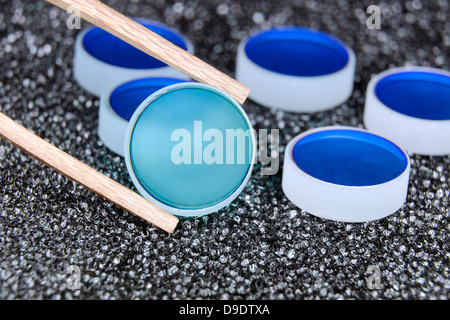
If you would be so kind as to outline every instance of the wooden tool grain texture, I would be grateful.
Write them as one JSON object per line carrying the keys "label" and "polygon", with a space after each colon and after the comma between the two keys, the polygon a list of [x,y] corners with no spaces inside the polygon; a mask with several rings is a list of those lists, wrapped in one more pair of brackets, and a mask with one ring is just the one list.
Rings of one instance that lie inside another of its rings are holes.
{"label": "wooden tool grain texture", "polygon": [[4,114],[0,112],[0,137],[4,138],[23,151],[33,157],[69,178],[133,214],[170,233],[173,232],[178,223],[178,219],[150,202],[131,190],[111,179],[52,145],[15,122]]}
{"label": "wooden tool grain texture", "polygon": [[249,93],[249,89],[239,82],[186,51],[177,46],[138,23],[97,0],[45,0],[65,10],[77,10],[81,18],[103,29],[140,50],[184,73],[193,79],[213,86],[227,93],[239,103],[243,104],[247,98]]}

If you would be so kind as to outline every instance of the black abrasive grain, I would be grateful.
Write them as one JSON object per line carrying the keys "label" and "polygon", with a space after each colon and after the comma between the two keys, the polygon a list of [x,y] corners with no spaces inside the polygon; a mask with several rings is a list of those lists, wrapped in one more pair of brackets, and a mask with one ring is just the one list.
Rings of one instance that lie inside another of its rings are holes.
{"label": "black abrasive grain", "polygon": [[[281,170],[274,176],[262,176],[259,164],[255,166],[252,177],[241,195],[226,208],[202,218],[182,219],[174,234],[168,235],[51,170],[4,141],[0,141],[0,299],[141,299],[154,298],[313,299],[392,299],[446,299],[450,297],[449,256],[450,208],[449,201],[450,157],[411,156],[411,179],[407,201],[399,211],[388,218],[364,224],[347,224],[319,219],[292,205],[281,191]],[[372,75],[395,66],[417,65],[449,69],[450,25],[448,1],[381,1],[381,29],[367,29],[367,3],[359,1],[207,1],[117,0],[105,2],[127,15],[161,21],[179,30],[193,42],[197,56],[233,77],[237,45],[241,39],[255,31],[277,25],[298,25],[315,28],[333,34],[353,48],[358,58],[354,92],[347,102],[332,110],[312,115],[291,113],[264,108],[249,100],[243,106],[256,129],[280,129],[282,161],[284,147],[293,136],[311,128],[335,124],[361,127],[366,86]],[[124,161],[106,148],[97,136],[99,100],[88,94],[74,81],[72,72],[74,40],[78,31],[66,27],[67,13],[42,1],[0,0],[0,110],[48,141],[94,168],[133,189]],[[367,287],[373,271],[380,271],[379,288]],[[76,284],[72,274],[80,275]]]}

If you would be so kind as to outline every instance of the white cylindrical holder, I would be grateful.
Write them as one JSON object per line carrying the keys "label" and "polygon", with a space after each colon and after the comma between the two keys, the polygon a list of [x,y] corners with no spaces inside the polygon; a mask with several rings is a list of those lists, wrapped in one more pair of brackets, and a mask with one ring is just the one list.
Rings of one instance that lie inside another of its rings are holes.
{"label": "white cylindrical holder", "polygon": [[384,136],[394,141],[411,153],[426,155],[450,155],[450,72],[426,67],[400,67],[385,71],[373,77],[368,85],[364,113],[364,124],[371,131]]}
{"label": "white cylindrical holder", "polygon": [[155,92],[167,86],[178,83],[185,82],[185,80],[170,78],[143,78],[129,81],[118,85],[114,85],[110,88],[104,91],[100,98],[98,129],[98,133],[100,138],[109,149],[121,156],[124,156],[124,143],[129,121],[135,111],[146,98]]}
{"label": "white cylindrical holder", "polygon": [[318,112],[333,108],[345,102],[352,95],[356,61],[354,51],[339,40],[325,33],[311,29],[296,27],[280,27],[255,34],[241,41],[238,47],[236,70],[236,79],[250,88],[249,98],[254,101],[264,106],[294,112]]}
{"label": "white cylindrical holder", "polygon": [[346,222],[364,222],[380,219],[389,215],[400,209],[406,199],[410,172],[410,161],[406,152],[396,145],[382,137],[361,129],[349,127],[324,127],[305,132],[295,137],[287,146],[285,152],[282,180],[282,189],[289,200],[300,208],[316,216],[327,219]]}
{"label": "white cylindrical holder", "polygon": [[[79,85],[88,92],[99,97],[107,89],[119,83],[122,83],[134,79],[146,77],[168,77],[184,79],[189,79],[186,75],[179,71],[137,49],[120,39],[112,35],[100,28],[92,26],[81,31],[76,38],[74,58],[74,76]],[[193,45],[188,39],[171,28],[162,24],[152,21],[137,19],[137,21],[151,30],[175,44],[191,53],[194,52]]]}

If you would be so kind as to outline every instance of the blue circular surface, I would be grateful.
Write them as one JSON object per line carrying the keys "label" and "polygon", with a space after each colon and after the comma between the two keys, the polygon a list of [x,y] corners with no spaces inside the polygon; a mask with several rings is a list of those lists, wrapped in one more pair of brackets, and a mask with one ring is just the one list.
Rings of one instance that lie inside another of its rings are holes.
{"label": "blue circular surface", "polygon": [[325,33],[307,28],[293,27],[276,28],[258,34],[249,38],[245,47],[245,52],[249,59],[259,66],[274,72],[288,75],[309,77],[325,75],[334,73],[344,68],[347,64],[349,59],[349,55],[344,45],[335,38]]}
{"label": "blue circular surface", "polygon": [[[159,68],[167,65],[158,60],[135,48],[124,41],[114,36],[102,29],[97,27],[93,27],[84,35],[82,43],[87,52],[97,59],[109,64],[120,67],[136,69],[146,69]],[[139,20],[135,20],[149,29],[183,49],[187,50],[187,45],[181,36],[165,26]]]}
{"label": "blue circular surface", "polygon": [[[133,173],[146,193],[160,202],[174,208],[183,209],[200,209],[215,205],[225,200],[239,188],[245,179],[252,163],[253,143],[249,130],[251,126],[239,105],[213,88],[207,89],[195,83],[188,83],[170,86],[154,94],[157,98],[144,101],[130,123],[131,126],[136,118],[131,132],[129,146],[129,157]],[[137,114],[142,109],[141,114]]]}
{"label": "blue circular surface", "polygon": [[162,88],[176,83],[187,82],[184,80],[169,78],[145,78],[141,79],[133,80],[120,85],[114,89],[110,96],[109,100],[111,107],[119,116],[128,121],[130,120],[134,112],[145,99],[152,94]]}
{"label": "blue circular surface", "polygon": [[450,120],[450,77],[440,74],[428,72],[405,71],[400,73],[389,75],[378,81],[375,88],[376,95],[381,102],[388,107],[400,113],[413,117],[431,120]]}
{"label": "blue circular surface", "polygon": [[384,183],[396,178],[406,170],[408,162],[407,155],[397,146],[391,142],[379,136],[367,132],[343,129],[339,130],[334,129],[316,132],[304,137],[295,144],[292,155],[297,166],[306,173],[318,179],[331,183],[348,186],[369,186]]}

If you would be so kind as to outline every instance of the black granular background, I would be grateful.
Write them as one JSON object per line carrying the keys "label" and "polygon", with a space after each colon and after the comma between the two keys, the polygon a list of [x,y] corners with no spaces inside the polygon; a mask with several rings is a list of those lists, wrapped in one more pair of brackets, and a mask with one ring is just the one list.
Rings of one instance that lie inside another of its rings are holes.
{"label": "black granular background", "polygon": [[[449,199],[450,157],[412,156],[411,177],[407,202],[397,213],[378,221],[361,224],[349,224],[323,220],[309,214],[291,204],[281,191],[281,170],[273,176],[262,175],[260,166],[256,165],[250,182],[238,198],[226,208],[202,218],[182,219],[174,233],[169,235],[76,184],[23,153],[5,141],[0,141],[0,299],[302,299],[448,299],[450,294],[449,269]],[[233,76],[237,46],[241,39],[255,31],[277,25],[299,25],[319,29],[340,38],[356,51],[357,67],[354,92],[346,103],[330,111],[314,114],[297,114],[263,108],[248,99],[244,107],[256,129],[280,129],[281,161],[286,143],[296,135],[310,128],[336,124],[361,127],[366,86],[372,75],[389,68],[406,65],[421,65],[448,69],[450,40],[449,1],[432,1],[315,1],[161,1],[104,1],[126,15],[158,20],[179,30],[193,41],[198,57]],[[112,153],[97,137],[98,99],[84,91],[74,80],[72,72],[74,41],[78,31],[66,27],[67,13],[43,1],[0,0],[0,110],[59,148],[134,190],[123,159]],[[368,30],[366,7],[377,3],[381,9],[381,30]],[[373,289],[370,270],[381,271],[380,285]],[[80,281],[74,282],[73,269]]]}

